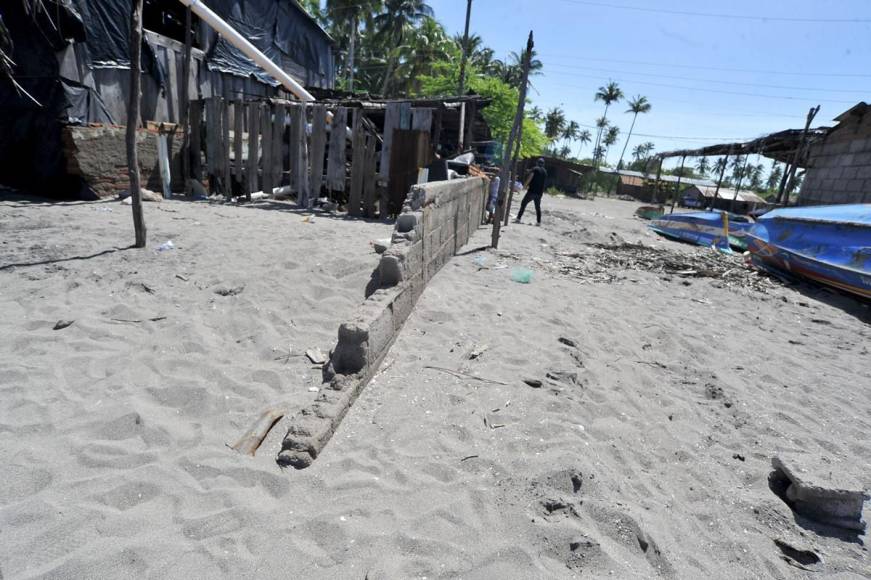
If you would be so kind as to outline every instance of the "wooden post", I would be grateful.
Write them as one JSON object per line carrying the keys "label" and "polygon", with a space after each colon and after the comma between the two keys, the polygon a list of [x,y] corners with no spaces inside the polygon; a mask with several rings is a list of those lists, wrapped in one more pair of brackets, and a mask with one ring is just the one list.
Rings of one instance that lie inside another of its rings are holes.
{"label": "wooden post", "polygon": [[[196,100],[190,102],[188,124],[190,132],[190,140],[188,157],[190,161],[190,175],[187,177],[202,182],[201,141],[202,117],[203,104],[203,100]],[[186,190],[190,195],[189,185],[186,181]]]}
{"label": "wooden post", "polygon": [[670,213],[673,213],[677,199],[680,193],[680,186],[683,172],[685,164],[686,155],[682,156],[680,171],[678,177],[674,194],[671,205]]}
{"label": "wooden post", "polygon": [[190,195],[189,181],[191,176],[190,125],[190,101],[189,88],[191,72],[192,32],[192,18],[191,9],[188,5],[185,10],[185,44],[182,68],[182,82],[180,96],[181,100],[179,123],[183,132],[183,141],[181,151],[182,175],[185,195]]}
{"label": "wooden post", "polygon": [[354,109],[352,148],[352,160],[351,179],[347,210],[349,216],[361,216],[361,205],[364,174],[366,165],[365,161],[365,140],[366,136],[363,123],[363,109]]}
{"label": "wooden post", "polygon": [[789,177],[787,180],[783,197],[783,205],[787,206],[789,202],[790,191],[792,187],[797,167],[804,149],[810,125],[819,111],[820,107],[818,104],[816,107],[810,109],[808,113],[805,126],[797,148],[789,169]]}
{"label": "wooden post", "polygon": [[291,144],[291,147],[296,150],[296,157],[297,165],[296,169],[298,190],[297,195],[297,202],[298,206],[310,209],[313,207],[314,200],[311,193],[311,184],[309,169],[310,166],[308,140],[306,128],[307,124],[307,105],[301,104],[298,108],[298,114],[296,118],[296,133],[298,137],[296,144]]}
{"label": "wooden post", "polygon": [[340,191],[344,192],[345,188],[346,137],[347,117],[347,113],[348,109],[344,107],[338,107],[334,114],[331,129],[328,157],[327,180],[327,187],[332,191]]}
{"label": "wooden post", "polygon": [[243,158],[243,139],[245,115],[242,100],[236,100],[233,105],[234,113],[234,167],[235,181],[239,184],[240,189],[244,189],[243,172],[244,165]]}
{"label": "wooden post", "polygon": [[723,161],[720,173],[715,190],[714,195],[712,199],[710,208],[713,209],[715,206],[724,176],[726,167],[728,163],[728,159],[732,152],[731,146],[728,152]]}
{"label": "wooden post", "polygon": [[509,165],[514,146],[514,143],[522,125],[523,114],[528,83],[528,77],[530,62],[530,58],[534,44],[532,31],[530,31],[522,66],[522,76],[518,100],[518,105],[513,125],[509,135],[508,142],[503,152],[503,160],[500,172],[500,181],[496,211],[491,238],[491,246],[497,249],[500,235],[500,230],[505,209],[507,180],[509,176]]}
{"label": "wooden post", "polygon": [[467,105],[466,114],[466,125],[464,142],[466,146],[471,147],[472,141],[473,143],[475,118],[477,113],[477,108],[475,102],[470,101]]}
{"label": "wooden post", "polygon": [[[273,121],[273,138],[272,142],[273,152],[272,164],[273,170],[273,187],[281,187],[284,180],[284,138],[286,130],[286,116],[287,110],[284,105],[276,105],[274,108],[275,115]],[[271,191],[266,193],[272,194]]]}
{"label": "wooden post", "polygon": [[376,150],[377,136],[370,133],[367,138],[366,151],[365,156],[366,160],[364,173],[363,194],[363,211],[365,216],[369,218],[373,218],[375,214],[376,172]]}
{"label": "wooden post", "polygon": [[247,171],[248,175],[246,193],[246,200],[251,202],[251,193],[258,190],[258,140],[260,120],[259,117],[259,107],[257,103],[253,102],[249,102],[247,106],[248,110],[248,154]]}
{"label": "wooden post", "polygon": [[385,181],[389,179],[389,168],[394,130],[400,127],[400,103],[388,103],[386,107],[385,114],[384,128],[379,177]]}
{"label": "wooden post", "polygon": [[304,137],[304,126],[301,132],[299,122],[304,112],[304,105],[293,104],[288,106],[288,117],[289,121],[288,134],[288,166],[290,174],[289,179],[289,184],[292,190],[297,196],[297,202],[299,206],[304,202],[301,193],[302,184],[300,163],[300,142]]}
{"label": "wooden post", "polygon": [[141,55],[142,33],[142,12],[143,0],[134,0],[130,24],[130,90],[127,114],[126,143],[130,191],[133,200],[132,207],[135,236],[135,247],[143,249],[146,245],[146,237],[147,231],[143,213],[140,178],[136,140],[140,113]]}
{"label": "wooden post", "polygon": [[653,196],[652,197],[652,203],[658,204],[659,191],[663,161],[663,157],[659,157],[659,161],[655,180]]}
{"label": "wooden post", "polygon": [[271,195],[273,190],[272,169],[273,160],[272,145],[273,138],[272,123],[272,111],[271,106],[268,102],[264,102],[261,109],[261,119],[262,151],[261,155],[262,187],[263,192]]}
{"label": "wooden post", "polygon": [[522,123],[521,121],[517,142],[511,164],[511,170],[509,174],[509,184],[508,197],[504,214],[503,226],[507,226],[510,218],[510,211],[514,193],[513,184],[516,180],[516,174],[518,159],[520,153],[522,140],[523,130]]}
{"label": "wooden post", "polygon": [[784,168],[778,190],[778,193],[775,200],[777,204],[781,204],[786,184],[788,178],[790,167],[790,162],[784,162]]}
{"label": "wooden post", "polygon": [[310,155],[311,167],[311,185],[310,192],[311,196],[310,205],[320,196],[324,173],[324,159],[326,147],[327,134],[326,129],[327,120],[326,107],[320,104],[314,106],[312,110],[312,130]]}
{"label": "wooden post", "polygon": [[225,99],[220,100],[221,116],[221,151],[222,159],[221,163],[222,167],[223,183],[223,191],[225,198],[229,201],[232,195],[232,189],[231,184],[232,182],[230,162],[229,163],[231,145],[229,134],[229,109],[230,101]]}

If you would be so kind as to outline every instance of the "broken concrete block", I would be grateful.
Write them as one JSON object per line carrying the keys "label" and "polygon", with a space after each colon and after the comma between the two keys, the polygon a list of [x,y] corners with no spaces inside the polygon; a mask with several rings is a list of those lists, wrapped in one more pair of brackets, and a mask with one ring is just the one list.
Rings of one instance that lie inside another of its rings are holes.
{"label": "broken concrete block", "polygon": [[373,246],[376,253],[381,254],[385,252],[390,246],[392,242],[391,239],[381,239],[373,241]]}
{"label": "broken concrete block", "polygon": [[821,523],[853,530],[864,531],[866,524],[862,519],[863,504],[870,497],[866,486],[853,475],[850,464],[821,455],[794,453],[782,453],[772,458],[772,465],[775,470],[771,478],[786,478],[783,500],[798,514]]}

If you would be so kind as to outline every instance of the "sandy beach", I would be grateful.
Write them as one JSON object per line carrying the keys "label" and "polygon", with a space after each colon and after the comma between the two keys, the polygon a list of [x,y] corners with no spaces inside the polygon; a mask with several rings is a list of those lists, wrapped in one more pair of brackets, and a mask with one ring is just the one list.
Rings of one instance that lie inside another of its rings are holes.
{"label": "sandy beach", "polygon": [[[510,225],[498,250],[486,249],[490,233],[486,227],[432,279],[380,369],[314,465],[302,471],[281,470],[275,462],[287,421],[277,423],[254,458],[228,449],[266,407],[283,406],[291,413],[312,401],[321,385],[320,371],[303,355],[308,348],[332,349],[338,324],[358,308],[377,258],[370,241],[390,236],[389,224],[298,212],[292,203],[264,202],[247,206],[175,202],[145,205],[150,248],[133,251],[130,208],[116,202],[43,204],[5,198],[0,204],[0,428],[0,570],[3,578],[601,578],[871,578],[866,535],[834,537],[803,528],[767,484],[773,454],[790,451],[824,454],[836,466],[865,477],[871,472],[871,331],[868,306],[809,286],[788,285],[745,268],[742,258],[658,238],[633,213],[638,204],[611,199],[588,201],[546,197],[544,226]],[[822,562],[801,567],[787,560],[777,542],[815,552]],[[520,268],[532,271],[530,284],[511,281]],[[170,239],[175,248],[160,252],[155,247]]]}

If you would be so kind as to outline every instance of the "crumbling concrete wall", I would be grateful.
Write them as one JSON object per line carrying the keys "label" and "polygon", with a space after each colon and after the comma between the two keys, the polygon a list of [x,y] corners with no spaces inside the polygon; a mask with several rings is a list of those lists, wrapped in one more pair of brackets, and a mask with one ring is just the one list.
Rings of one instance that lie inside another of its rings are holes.
{"label": "crumbling concrete wall", "polygon": [[374,276],[380,287],[364,301],[356,316],[339,327],[337,344],[325,369],[325,386],[311,406],[302,410],[292,421],[278,458],[280,465],[304,469],[318,456],[359,394],[375,373],[428,282],[439,270],[469,239],[482,222],[489,182],[486,178],[478,177],[413,186],[397,219],[390,247],[382,255]]}
{"label": "crumbling concrete wall", "polygon": [[[130,188],[126,154],[126,127],[103,126],[66,126],[63,130],[64,153],[68,174],[79,176],[90,186],[99,197],[114,197]],[[142,186],[157,192],[162,191],[158,161],[157,132],[149,129],[139,129],[137,133],[137,147]],[[178,132],[170,141],[172,146],[171,170],[173,191],[182,191],[184,186],[181,174],[181,163],[180,152],[182,144],[182,133]]]}
{"label": "crumbling concrete wall", "polygon": [[809,159],[809,166],[797,200],[798,205],[861,203],[871,202],[871,114],[859,118],[843,122],[820,143],[811,149]]}

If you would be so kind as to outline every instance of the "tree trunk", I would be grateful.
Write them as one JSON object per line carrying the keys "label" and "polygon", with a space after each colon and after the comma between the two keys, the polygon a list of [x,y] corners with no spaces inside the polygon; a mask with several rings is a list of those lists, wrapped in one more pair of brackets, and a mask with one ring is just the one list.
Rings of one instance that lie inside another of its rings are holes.
{"label": "tree trunk", "polygon": [[349,92],[353,92],[354,88],[354,77],[355,55],[355,44],[358,28],[357,15],[356,11],[352,17],[349,45],[349,73],[348,88]]}
{"label": "tree trunk", "polygon": [[392,75],[395,67],[395,63],[396,59],[393,51],[391,49],[391,53],[388,58],[388,62],[387,67],[383,81],[381,89],[381,97],[387,97],[387,93]]}
{"label": "tree trunk", "polygon": [[143,0],[134,0],[130,26],[131,30],[130,49],[130,91],[127,115],[126,141],[128,168],[130,183],[130,192],[133,201],[132,207],[135,236],[135,247],[142,248],[146,246],[146,227],[142,209],[142,201],[140,185],[140,176],[136,143],[137,127],[139,123],[140,109],[141,53],[142,31],[142,10]]}
{"label": "tree trunk", "polygon": [[638,112],[634,114],[633,120],[630,127],[630,130],[627,137],[617,165],[617,170],[621,169],[621,164],[628,146],[629,141],[631,138],[632,133],[634,129],[634,125],[636,121]]}

